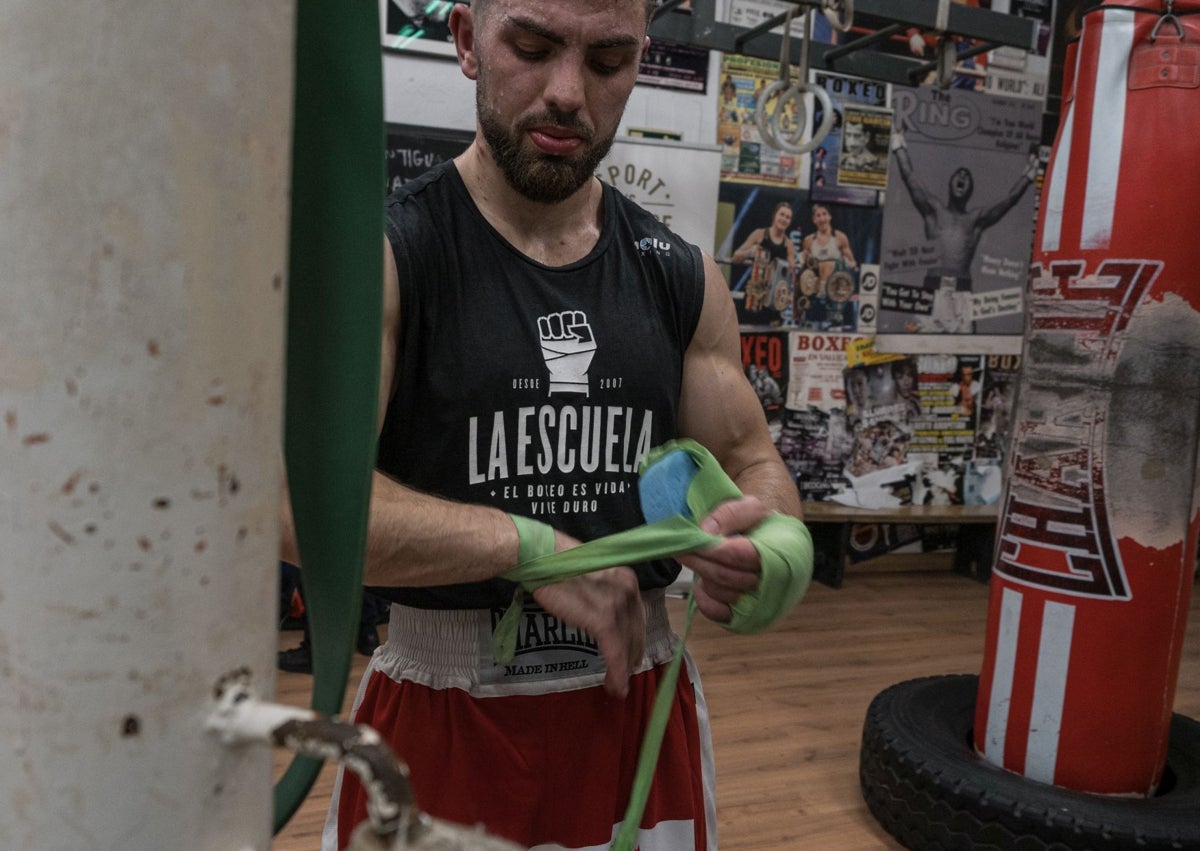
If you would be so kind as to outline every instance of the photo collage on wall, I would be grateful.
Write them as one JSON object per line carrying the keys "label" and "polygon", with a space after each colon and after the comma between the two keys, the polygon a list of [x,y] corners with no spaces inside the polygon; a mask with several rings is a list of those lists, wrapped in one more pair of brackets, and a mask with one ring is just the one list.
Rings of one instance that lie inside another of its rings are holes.
{"label": "photo collage on wall", "polygon": [[[725,274],[743,336],[743,365],[803,501],[833,500],[859,506],[998,504],[1010,414],[1021,359],[1010,342],[1022,333],[1023,292],[1031,249],[1042,105],[1038,100],[1004,95],[1004,86],[986,83],[991,51],[961,60],[951,86],[904,87],[817,70],[808,78],[828,94],[833,116],[824,115],[820,99],[808,98],[806,116],[787,112],[777,120],[783,134],[797,129],[793,121],[829,129],[808,153],[792,153],[769,144],[756,122],[759,97],[780,75],[777,63],[741,56],[723,58],[717,102],[722,168],[714,255]],[[773,0],[732,0],[730,23],[754,27],[787,8]],[[862,549],[875,551],[936,534],[931,528],[876,527]],[[928,58],[932,47],[921,34],[904,32],[873,47],[911,58]],[[860,363],[847,358],[849,348],[873,351],[876,334],[887,334],[889,348]],[[1040,15],[1038,3],[1010,0],[999,10],[1027,17]],[[836,34],[816,14],[813,38],[832,43],[857,36]],[[942,351],[919,337],[961,334]],[[991,342],[972,352],[969,337],[986,334]],[[914,338],[910,354],[898,338]]]}
{"label": "photo collage on wall", "polygon": [[[809,153],[789,153],[764,141],[755,116],[759,100],[766,88],[779,79],[778,62],[734,55],[723,57],[718,111],[718,140],[723,150],[715,257],[724,270],[743,328],[807,330],[849,334],[874,334],[878,313],[882,225],[881,188],[886,184],[887,152],[890,123],[889,85],[822,72],[811,77],[828,92],[834,116],[826,123],[819,107],[798,109],[790,101],[777,119],[782,134],[800,133],[803,120],[810,138],[825,123],[827,131]],[[741,9],[744,16],[754,17],[765,10]],[[853,128],[844,127],[847,114],[854,119]]]}
{"label": "photo collage on wall", "polygon": [[[783,408],[769,415],[778,448],[806,501],[832,500],[858,506],[997,504],[1014,394],[1021,359],[1019,355],[941,354],[881,356],[847,367],[846,350],[866,338],[792,331],[788,336],[789,357],[776,382],[782,381]],[[748,366],[755,360],[746,354],[763,346],[745,341],[777,332],[743,332],[743,362]]]}

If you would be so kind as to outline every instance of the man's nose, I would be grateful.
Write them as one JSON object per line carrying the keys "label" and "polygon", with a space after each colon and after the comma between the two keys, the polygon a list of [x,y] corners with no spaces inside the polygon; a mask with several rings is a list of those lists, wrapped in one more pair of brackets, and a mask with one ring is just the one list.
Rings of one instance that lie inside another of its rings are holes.
{"label": "man's nose", "polygon": [[584,106],[586,82],[585,73],[581,59],[569,53],[551,67],[544,94],[547,105],[564,113],[575,113]]}

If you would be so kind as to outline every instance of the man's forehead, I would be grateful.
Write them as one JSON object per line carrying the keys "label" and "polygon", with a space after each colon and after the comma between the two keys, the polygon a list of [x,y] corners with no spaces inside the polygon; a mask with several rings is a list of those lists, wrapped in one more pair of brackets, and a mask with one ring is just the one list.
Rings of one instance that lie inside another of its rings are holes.
{"label": "man's forehead", "polygon": [[646,31],[646,6],[644,0],[482,0],[474,0],[476,4],[485,5],[489,17],[511,22],[518,21],[533,23],[566,35],[571,33],[610,34],[620,33],[640,39]]}

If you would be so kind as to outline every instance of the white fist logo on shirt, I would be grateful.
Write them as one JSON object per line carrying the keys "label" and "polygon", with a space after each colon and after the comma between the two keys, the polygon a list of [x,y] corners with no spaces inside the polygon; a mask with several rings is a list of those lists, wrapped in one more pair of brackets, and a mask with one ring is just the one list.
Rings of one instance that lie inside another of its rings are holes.
{"label": "white fist logo on shirt", "polygon": [[563,311],[538,318],[541,350],[549,373],[549,393],[576,393],[589,394],[589,389],[587,372],[597,347],[585,313],[581,311]]}

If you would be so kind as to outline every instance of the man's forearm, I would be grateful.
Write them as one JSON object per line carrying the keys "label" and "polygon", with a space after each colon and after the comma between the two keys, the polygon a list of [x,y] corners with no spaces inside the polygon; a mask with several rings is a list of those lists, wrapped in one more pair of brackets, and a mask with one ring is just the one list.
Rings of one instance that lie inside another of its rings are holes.
{"label": "man's forearm", "polygon": [[364,582],[369,585],[390,586],[422,586],[452,584],[483,580],[500,575],[516,565],[519,547],[516,529],[508,515],[499,509],[484,505],[460,503],[418,492],[376,471],[373,481]]}
{"label": "man's forearm", "polygon": [[758,497],[769,509],[800,518],[802,514],[801,505],[796,484],[781,460],[764,459],[748,465],[732,477],[735,483],[745,495]]}
{"label": "man's forearm", "polygon": [[[505,512],[488,506],[457,503],[413,490],[376,471],[372,483],[364,580],[367,585],[409,587],[454,584],[482,580],[502,574],[516,565],[519,544],[515,527]],[[281,559],[302,566],[286,488],[283,494],[281,517]]]}

